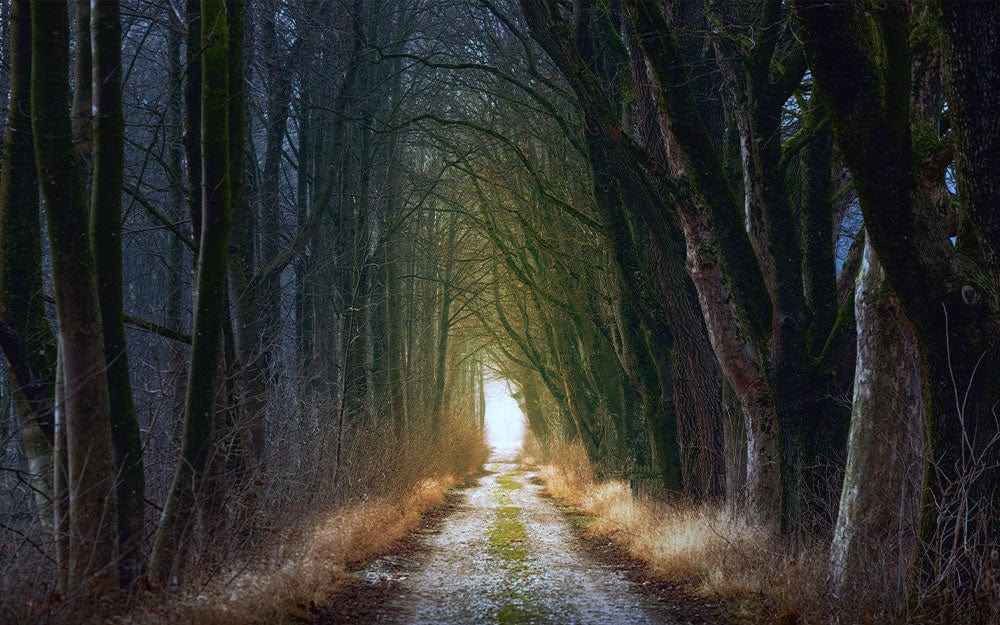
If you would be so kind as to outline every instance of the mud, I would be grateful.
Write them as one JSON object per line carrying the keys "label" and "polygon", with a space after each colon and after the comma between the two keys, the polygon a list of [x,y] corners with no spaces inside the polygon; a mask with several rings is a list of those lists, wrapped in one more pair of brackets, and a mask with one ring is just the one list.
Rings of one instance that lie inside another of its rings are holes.
{"label": "mud", "polygon": [[677,624],[722,622],[713,607],[687,596],[677,588],[651,578],[641,565],[602,539],[584,539],[575,524],[542,491],[532,473],[524,473],[509,455],[492,458],[478,484],[451,496],[448,503],[429,517],[419,530],[392,553],[377,559],[355,573],[355,580],[337,600],[317,610],[314,624],[375,623],[399,625],[520,625]]}

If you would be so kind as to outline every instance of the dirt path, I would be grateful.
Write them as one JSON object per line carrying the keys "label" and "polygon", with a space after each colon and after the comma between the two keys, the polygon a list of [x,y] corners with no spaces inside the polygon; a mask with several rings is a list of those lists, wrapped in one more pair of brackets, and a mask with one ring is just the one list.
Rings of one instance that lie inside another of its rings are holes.
{"label": "dirt path", "polygon": [[474,487],[467,489],[441,520],[431,523],[408,549],[375,560],[357,574],[358,580],[344,597],[320,612],[316,623],[377,623],[415,625],[616,624],[661,624],[718,622],[702,605],[683,606],[635,577],[635,562],[622,563],[623,557],[594,557],[595,545],[581,540],[565,515],[541,491],[510,457],[495,456],[486,468],[489,473]]}

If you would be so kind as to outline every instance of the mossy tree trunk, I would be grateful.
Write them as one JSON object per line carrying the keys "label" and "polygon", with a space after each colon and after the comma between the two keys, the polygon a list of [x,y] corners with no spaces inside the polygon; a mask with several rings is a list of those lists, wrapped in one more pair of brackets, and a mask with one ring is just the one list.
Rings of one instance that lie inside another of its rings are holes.
{"label": "mossy tree trunk", "polygon": [[47,526],[51,524],[52,470],[52,454],[54,439],[54,388],[57,348],[50,324],[45,316],[41,268],[41,233],[38,182],[35,164],[30,111],[31,32],[29,0],[15,0],[10,9],[10,99],[0,175],[0,344],[6,357],[16,397],[15,410],[18,416],[22,441],[31,474],[39,515]]}
{"label": "mossy tree trunk", "polygon": [[121,35],[119,3],[111,0],[99,0],[92,3],[93,178],[90,220],[90,233],[96,265],[107,370],[111,422],[117,474],[119,572],[121,585],[128,586],[139,577],[142,567],[142,551],[145,498],[145,483],[139,425],[132,390],[123,316],[122,235],[121,197],[123,192],[125,123],[122,100]]}
{"label": "mossy tree trunk", "polygon": [[[992,95],[1000,45],[1000,7],[994,3],[940,2],[948,111],[956,148],[956,175],[959,184],[957,237],[953,243],[923,183],[911,118],[911,15],[902,4],[881,4],[873,19],[853,4],[799,0],[794,6],[814,76],[825,95],[835,139],[852,174],[872,246],[884,266],[886,280],[913,326],[919,348],[923,386],[926,472],[920,516],[919,582],[953,587],[959,599],[978,584],[977,561],[984,557],[982,545],[996,544],[1000,531],[1000,432],[994,413],[1000,394],[996,380],[1000,371],[1000,223],[997,217],[1000,108]],[[962,510],[977,510],[976,523],[967,522]]]}
{"label": "mossy tree trunk", "polygon": [[[617,261],[639,311],[643,313],[652,341],[663,343],[654,347],[670,357],[656,359],[665,396],[674,408],[663,425],[669,426],[667,436],[676,439],[678,422],[691,423],[689,431],[703,430],[710,439],[721,437],[721,395],[712,389],[718,377],[691,281],[684,273],[682,239],[674,217],[670,215],[668,199],[648,176],[659,167],[622,125],[615,96],[616,90],[611,68],[595,51],[604,46],[603,37],[612,17],[597,10],[575,12],[573,24],[565,20],[553,2],[521,2],[530,30],[569,81],[579,103],[587,133],[587,155],[594,173],[596,196],[601,207]],[[634,220],[646,226],[651,238],[642,244],[652,250],[655,270],[654,290],[660,301],[643,305],[651,289],[635,282],[638,267],[626,257],[637,243],[630,241],[622,225]],[[712,460],[706,457],[698,488],[708,492],[719,488],[721,457],[715,460],[718,468],[711,470]],[[593,69],[600,66],[605,77],[602,83]],[[660,314],[666,323],[649,323]],[[678,339],[685,343],[671,348],[670,344]],[[705,398],[703,402],[686,401],[692,397]]]}
{"label": "mossy tree trunk", "polygon": [[[223,342],[224,320],[227,315],[227,263],[232,216],[229,158],[229,50],[228,16],[224,0],[205,0],[201,5],[201,186],[201,218],[194,328],[182,450],[150,559],[149,576],[154,583],[166,583],[176,576],[179,564],[177,556],[192,529],[191,523],[214,443],[216,402]],[[241,11],[242,6],[234,6],[232,10]]]}
{"label": "mossy tree trunk", "polygon": [[547,449],[552,435],[549,422],[543,410],[541,396],[538,386],[538,373],[529,369],[524,369],[516,382],[519,390],[514,396],[526,418],[528,428],[538,440],[543,449]]}
{"label": "mossy tree trunk", "polygon": [[231,196],[233,208],[233,224],[229,262],[229,277],[235,300],[233,334],[236,355],[239,360],[239,380],[242,402],[242,422],[236,424],[240,447],[245,454],[244,467],[251,475],[263,468],[265,442],[265,377],[261,350],[260,309],[257,289],[252,280],[255,264],[256,212],[247,189],[246,134],[245,104],[246,100],[243,56],[244,40],[241,4],[235,0],[229,0],[230,32],[229,81],[229,147]]}
{"label": "mossy tree trunk", "polygon": [[[887,285],[883,268],[870,244],[866,242],[863,261],[856,287],[857,353],[847,462],[837,521],[831,546],[831,576],[836,594],[841,595],[865,584],[872,567],[904,563],[916,536],[916,511],[921,478],[920,466],[922,459],[921,423],[922,405],[917,348],[912,329]],[[887,554],[897,554],[897,562],[887,561]],[[906,570],[886,571],[904,577]]]}
{"label": "mossy tree trunk", "polygon": [[88,232],[87,201],[72,140],[68,88],[69,24],[66,3],[31,2],[32,36],[32,124],[38,174],[47,212],[52,259],[65,399],[62,406],[65,426],[69,510],[68,590],[102,593],[117,586],[117,551],[115,458],[111,424],[105,351],[96,269]]}

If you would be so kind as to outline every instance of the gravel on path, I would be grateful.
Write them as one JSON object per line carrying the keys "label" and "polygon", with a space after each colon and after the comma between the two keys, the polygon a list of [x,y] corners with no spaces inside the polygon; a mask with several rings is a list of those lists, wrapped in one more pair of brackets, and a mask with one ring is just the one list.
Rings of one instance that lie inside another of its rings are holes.
{"label": "gravel on path", "polygon": [[356,579],[332,604],[317,609],[315,625],[358,623],[405,625],[556,625],[653,624],[722,623],[714,609],[671,586],[642,575],[642,566],[601,539],[586,541],[552,500],[544,496],[533,474],[523,472],[512,454],[494,454],[478,484],[449,497],[449,503],[426,522],[418,532],[393,553],[377,558],[355,573]]}

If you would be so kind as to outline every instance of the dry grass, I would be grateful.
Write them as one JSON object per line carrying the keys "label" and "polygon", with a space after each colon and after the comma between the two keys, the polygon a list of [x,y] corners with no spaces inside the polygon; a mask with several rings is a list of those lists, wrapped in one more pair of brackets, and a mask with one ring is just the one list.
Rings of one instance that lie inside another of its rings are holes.
{"label": "dry grass", "polygon": [[546,489],[551,495],[593,517],[586,530],[590,535],[610,538],[626,549],[633,556],[648,563],[655,573],[665,579],[682,582],[698,595],[726,599],[736,616],[757,622],[808,623],[825,622],[832,603],[826,586],[825,547],[819,543],[791,546],[789,542],[732,514],[719,505],[672,504],[633,498],[628,484],[621,481],[594,483],[583,450],[566,445],[550,452],[547,464],[538,468]]}
{"label": "dry grass", "polygon": [[[902,549],[896,540],[867,544],[866,560],[852,585],[838,597],[833,594],[829,575],[829,535],[795,537],[779,535],[718,504],[669,503],[633,497],[628,484],[622,481],[596,482],[582,447],[556,444],[544,454],[545,463],[536,466],[548,493],[592,517],[586,531],[591,535],[612,539],[663,578],[683,583],[693,592],[704,597],[725,599],[732,615],[747,622],[813,625],[871,624],[893,622],[947,624],[1000,623],[1000,585],[991,578],[993,562],[981,562],[979,582],[980,590],[957,599],[954,593],[941,599],[941,591],[921,588],[914,605],[909,568],[913,549]],[[996,550],[986,553],[985,558],[995,558]],[[532,450],[534,457],[544,457],[540,450]]]}
{"label": "dry grass", "polygon": [[[373,558],[390,550],[400,539],[419,525],[423,512],[443,504],[445,492],[469,474],[480,469],[490,453],[478,431],[457,419],[451,419],[450,437],[445,441],[436,441],[427,433],[413,432],[405,447],[393,445],[391,436],[379,437],[369,431],[348,444],[335,497],[317,506],[325,511],[298,518],[293,514],[272,535],[273,543],[266,559],[256,554],[240,558],[244,565],[224,567],[201,584],[169,597],[154,594],[139,603],[125,622],[146,625],[187,622],[203,625],[262,625],[288,621],[292,617],[308,617],[312,607],[328,602],[348,578],[349,572]],[[285,492],[279,499],[285,506],[293,505],[294,497]]]}
{"label": "dry grass", "polygon": [[[336,430],[311,428],[308,417],[299,420],[273,437],[274,454],[262,479],[247,486],[254,493],[229,492],[225,530],[210,538],[197,531],[180,587],[144,590],[95,603],[85,597],[61,597],[55,593],[53,564],[45,557],[51,533],[35,526],[10,540],[0,531],[0,623],[58,624],[104,622],[150,625],[185,623],[231,625],[286,622],[297,616],[307,616],[312,607],[325,601],[341,587],[351,570],[391,548],[407,533],[417,527],[424,512],[443,503],[446,489],[483,466],[490,453],[479,431],[461,415],[445,415],[449,436],[445,441],[415,427],[402,442],[387,426],[346,429],[339,463],[331,452],[338,443]],[[149,534],[155,529],[155,519],[151,519]]]}
{"label": "dry grass", "polygon": [[298,544],[289,549],[281,562],[261,563],[254,569],[229,571],[216,577],[200,589],[179,594],[167,603],[144,608],[127,620],[139,624],[189,622],[210,625],[268,624],[287,621],[290,616],[307,617],[311,608],[329,600],[347,578],[350,570],[373,557],[390,549],[404,535],[418,526],[423,512],[443,503],[445,491],[457,482],[451,475],[422,480],[405,498],[381,498],[349,505],[325,515],[319,515]]}

